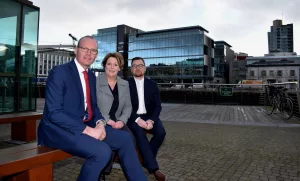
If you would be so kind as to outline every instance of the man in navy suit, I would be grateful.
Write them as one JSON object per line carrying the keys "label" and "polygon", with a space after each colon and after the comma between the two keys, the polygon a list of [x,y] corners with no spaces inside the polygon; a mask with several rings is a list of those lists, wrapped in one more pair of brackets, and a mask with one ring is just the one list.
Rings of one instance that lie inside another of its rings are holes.
{"label": "man in navy suit", "polygon": [[[160,93],[158,88],[155,82],[149,79],[144,77],[146,69],[144,60],[140,57],[136,57],[132,59],[131,65],[131,69],[133,76],[129,81],[130,92],[131,96],[132,106],[132,113],[127,123],[128,127],[130,128],[136,139],[137,145],[143,159],[143,166],[151,173],[155,176],[158,181],[166,181],[166,175],[160,171],[156,158],[157,153],[159,148],[163,142],[166,134],[165,130],[159,117],[161,110]],[[153,135],[152,139],[149,142],[145,133],[147,129],[149,133]]]}
{"label": "man in navy suit", "polygon": [[91,36],[85,36],[79,40],[78,45],[75,49],[76,58],[65,64],[57,66],[50,71],[47,81],[44,113],[38,129],[38,144],[52,148],[60,149],[78,157],[85,158],[86,160],[81,169],[78,179],[78,181],[98,181],[100,172],[107,164],[111,156],[111,150],[117,150],[120,158],[122,167],[128,180],[133,181],[146,181],[147,179],[139,162],[131,136],[126,132],[115,129],[106,124],[97,105],[96,92],[96,78],[93,72],[88,67],[94,62],[98,52],[98,48],[97,41]]}

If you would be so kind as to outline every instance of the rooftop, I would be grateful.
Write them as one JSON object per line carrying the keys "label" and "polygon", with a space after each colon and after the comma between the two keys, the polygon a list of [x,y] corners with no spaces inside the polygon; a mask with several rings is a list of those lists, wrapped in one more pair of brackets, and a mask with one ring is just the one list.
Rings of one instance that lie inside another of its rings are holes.
{"label": "rooftop", "polygon": [[197,29],[208,33],[208,31],[202,27],[200,26],[189,26],[187,27],[182,27],[167,29],[158,30],[150,31],[140,32],[136,34],[139,35],[150,34],[161,33],[165,32],[180,31],[184,30]]}
{"label": "rooftop", "polygon": [[215,44],[223,44],[229,47],[233,47],[225,41],[221,40],[222,41],[215,41]]}

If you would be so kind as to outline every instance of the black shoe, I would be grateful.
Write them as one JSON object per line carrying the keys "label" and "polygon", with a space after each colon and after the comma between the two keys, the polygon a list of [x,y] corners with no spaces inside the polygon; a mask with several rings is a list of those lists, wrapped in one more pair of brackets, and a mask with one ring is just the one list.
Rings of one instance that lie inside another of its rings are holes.
{"label": "black shoe", "polygon": [[157,181],[166,181],[167,179],[166,175],[162,172],[159,170],[158,170],[153,173]]}
{"label": "black shoe", "polygon": [[105,174],[103,173],[101,173],[99,179],[99,181],[105,181]]}

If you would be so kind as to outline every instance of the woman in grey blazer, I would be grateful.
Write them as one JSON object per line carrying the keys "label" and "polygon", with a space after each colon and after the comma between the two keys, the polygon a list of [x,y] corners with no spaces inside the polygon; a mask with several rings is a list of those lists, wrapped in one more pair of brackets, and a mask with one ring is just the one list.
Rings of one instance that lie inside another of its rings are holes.
{"label": "woman in grey blazer", "polygon": [[97,77],[97,103],[100,110],[108,125],[110,125],[114,128],[119,129],[123,128],[126,124],[131,114],[132,109],[129,89],[129,85],[127,81],[117,76],[118,72],[123,68],[124,62],[122,55],[117,52],[115,53],[110,53],[105,56],[102,62],[102,64],[105,70],[105,73]]}
{"label": "woman in grey blazer", "polygon": [[[116,129],[120,129],[126,131],[130,133],[135,143],[134,136],[126,125],[127,121],[131,114],[132,108],[130,94],[129,85],[127,81],[117,76],[118,72],[122,69],[124,65],[124,61],[122,55],[117,52],[114,53],[110,53],[105,56],[102,62],[102,66],[103,66],[106,72],[98,76],[96,81],[97,91],[97,103],[101,113],[105,119],[106,123]],[[106,174],[110,173],[113,161],[115,156],[115,152],[113,152],[112,158],[105,171]],[[104,177],[104,172],[102,172],[101,177]]]}

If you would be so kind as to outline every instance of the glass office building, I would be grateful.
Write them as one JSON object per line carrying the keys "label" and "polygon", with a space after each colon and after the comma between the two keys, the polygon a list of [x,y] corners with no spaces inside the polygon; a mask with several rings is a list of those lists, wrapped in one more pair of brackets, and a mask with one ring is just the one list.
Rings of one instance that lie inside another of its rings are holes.
{"label": "glass office building", "polygon": [[36,82],[35,82],[37,74],[36,70],[37,68],[37,52],[38,38],[39,16],[39,7],[34,6],[32,2],[25,0],[1,0],[0,3],[0,75],[0,114],[14,112],[31,111],[36,110],[36,96],[35,92]]}
{"label": "glass office building", "polygon": [[145,32],[139,31],[129,34],[128,43],[128,67],[131,63],[130,60],[136,56],[144,58],[147,67],[146,76],[160,83],[181,83],[204,82],[210,81],[213,79],[214,49],[214,41],[207,36],[208,31],[200,26],[193,26],[191,27],[187,27]]}
{"label": "glass office building", "polygon": [[[238,75],[232,75],[232,72],[228,70],[233,70],[232,67],[232,63],[234,59],[234,52],[231,48],[232,46],[226,42],[224,41],[215,41],[215,46],[214,69],[215,76],[216,78],[220,78],[224,80],[222,83],[230,83],[230,77],[235,76],[233,77],[237,76],[238,78]],[[215,82],[218,83],[220,82]]]}
{"label": "glass office building", "polygon": [[113,27],[111,28],[99,29],[96,35],[93,35],[93,36],[98,42],[98,56],[95,61],[91,68],[96,69],[101,69],[102,67],[101,63],[103,59],[107,53],[114,52],[116,51],[117,43],[117,27]]}
{"label": "glass office building", "polygon": [[[93,69],[101,72],[103,69],[101,63],[106,54],[113,52],[120,52],[123,56],[126,62],[128,57],[128,34],[139,30],[135,29],[126,25],[117,25],[119,26],[109,28],[99,29],[98,28],[97,34],[93,35],[92,35],[98,42],[98,58],[97,56],[95,63],[90,67]],[[127,61],[124,66],[125,70],[127,67]]]}
{"label": "glass office building", "polygon": [[144,58],[147,66],[146,76],[159,82],[174,83],[182,83],[203,82],[212,81],[214,74],[213,70],[214,64],[214,41],[206,35],[209,32],[200,26],[195,26],[169,29],[153,31],[144,31],[125,25],[117,25],[119,26],[108,28],[98,29],[97,34],[93,35],[97,40],[99,48],[98,49],[99,53],[97,58],[92,67],[95,71],[100,72],[104,71],[101,63],[105,55],[110,52],[121,52],[125,61],[124,70],[119,74],[125,78],[131,76],[130,67],[132,58],[138,56]]}

